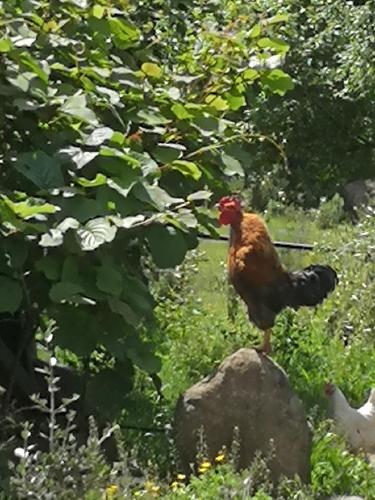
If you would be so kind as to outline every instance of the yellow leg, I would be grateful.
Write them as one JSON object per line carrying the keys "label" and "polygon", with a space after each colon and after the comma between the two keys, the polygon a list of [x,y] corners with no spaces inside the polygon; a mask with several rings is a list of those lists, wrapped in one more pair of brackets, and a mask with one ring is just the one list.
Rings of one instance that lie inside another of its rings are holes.
{"label": "yellow leg", "polygon": [[271,353],[271,339],[272,329],[267,329],[266,331],[265,329],[263,343],[258,349],[255,349],[259,352],[263,354],[268,355]]}

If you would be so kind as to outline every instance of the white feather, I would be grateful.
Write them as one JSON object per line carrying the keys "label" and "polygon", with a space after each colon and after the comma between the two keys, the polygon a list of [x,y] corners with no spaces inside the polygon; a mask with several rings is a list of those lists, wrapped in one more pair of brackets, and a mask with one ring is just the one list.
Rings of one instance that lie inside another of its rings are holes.
{"label": "white feather", "polygon": [[375,389],[372,389],[368,400],[363,406],[358,409],[352,408],[347,401],[344,395],[340,389],[335,387],[332,397],[334,415],[337,431],[344,436],[355,450],[363,450],[367,452],[374,450],[375,444]]}

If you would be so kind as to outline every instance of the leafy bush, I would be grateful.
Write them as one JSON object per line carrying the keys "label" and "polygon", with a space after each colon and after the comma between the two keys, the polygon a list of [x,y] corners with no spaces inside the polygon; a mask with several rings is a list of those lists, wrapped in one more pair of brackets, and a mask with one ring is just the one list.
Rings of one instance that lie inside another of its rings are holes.
{"label": "leafy bush", "polygon": [[[288,55],[281,67],[293,76],[295,87],[281,99],[276,95],[265,101],[257,97],[248,115],[257,128],[274,136],[284,147],[288,160],[288,168],[282,170],[282,175],[273,175],[274,184],[287,192],[288,203],[300,204],[305,207],[317,206],[321,197],[330,198],[349,181],[371,177],[374,171],[374,133],[375,109],[371,104],[374,98],[374,74],[370,48],[375,33],[372,1],[354,2],[343,0],[312,0],[303,4],[297,0],[287,0],[282,3],[282,12],[288,15],[288,21],[283,29],[290,48]],[[281,164],[271,148],[254,148],[250,146],[248,183],[251,187],[255,176],[261,177],[273,171],[275,164]],[[280,2],[272,0],[262,0],[258,5],[262,15],[272,15],[280,11]]]}
{"label": "leafy bush", "polygon": [[339,194],[335,194],[330,200],[322,200],[317,213],[317,222],[320,228],[324,229],[336,227],[345,217],[344,206],[344,200]]}
{"label": "leafy bush", "polygon": [[[265,61],[288,51],[288,46],[277,34],[285,17],[273,17],[253,26],[254,17],[239,17],[240,2],[229,2],[225,11],[191,0],[192,17],[185,16],[185,6],[173,0],[142,2],[101,2],[92,5],[85,1],[63,0],[23,2],[14,0],[0,3],[1,24],[0,63],[1,182],[0,213],[1,222],[0,313],[16,322],[21,333],[13,356],[15,366],[46,317],[55,320],[59,330],[54,340],[60,347],[73,353],[81,367],[94,367],[88,378],[87,396],[91,411],[101,411],[105,419],[121,411],[132,384],[135,365],[153,375],[161,369],[151,337],[154,301],[149,288],[147,263],[151,257],[157,268],[171,268],[181,264],[188,250],[196,247],[198,230],[216,231],[204,207],[211,194],[226,190],[229,177],[243,175],[243,142],[267,138],[255,133],[242,114],[250,90],[283,94],[294,84],[284,72],[262,68],[256,70],[247,67],[249,53]],[[8,385],[23,386],[16,368]],[[96,349],[106,353],[107,363],[97,364]],[[103,389],[111,385],[111,393]]]}

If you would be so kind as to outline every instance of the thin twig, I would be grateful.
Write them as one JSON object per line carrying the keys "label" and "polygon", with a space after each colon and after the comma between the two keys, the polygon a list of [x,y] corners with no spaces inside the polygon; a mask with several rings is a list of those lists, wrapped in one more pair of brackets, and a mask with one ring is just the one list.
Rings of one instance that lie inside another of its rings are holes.
{"label": "thin twig", "polygon": [[273,145],[278,151],[283,160],[286,167],[288,166],[287,158],[282,146],[278,144],[276,140],[269,136],[261,134],[248,133],[244,132],[245,133],[239,133],[225,139],[217,143],[203,146],[192,152],[184,156],[185,159],[189,159],[208,151],[214,150],[218,149],[235,140],[240,139],[246,140],[253,139],[263,140],[267,141]]}

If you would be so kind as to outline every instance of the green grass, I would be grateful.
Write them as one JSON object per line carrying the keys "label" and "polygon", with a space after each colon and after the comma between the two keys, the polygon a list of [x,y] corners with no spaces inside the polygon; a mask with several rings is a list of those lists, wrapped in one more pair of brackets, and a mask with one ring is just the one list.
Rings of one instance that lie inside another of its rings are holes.
{"label": "green grass", "polygon": [[[374,222],[367,220],[356,226],[343,224],[332,230],[321,231],[313,221],[300,216],[294,221],[287,221],[281,217],[270,222],[269,226],[273,239],[307,242],[317,242],[314,252],[283,251],[280,256],[286,265],[295,268],[314,262],[324,262],[333,265],[339,273],[340,282],[334,294],[316,309],[305,308],[296,312],[287,310],[279,316],[274,330],[273,357],[287,372],[294,388],[304,404],[314,430],[314,446],[312,458],[312,496],[307,498],[317,498],[332,494],[346,494],[375,495],[375,474],[362,458],[351,455],[342,440],[331,437],[330,428],[326,422],[326,403],[322,390],[324,382],[329,379],[340,386],[352,404],[362,404],[375,380],[375,345],[373,336],[374,326],[375,267],[371,255],[371,249],[374,245]],[[213,370],[225,357],[241,347],[250,347],[259,341],[261,335],[248,321],[241,303],[233,323],[227,317],[227,280],[225,270],[227,243],[203,241],[198,250],[204,254],[198,260],[198,271],[190,275],[188,285],[159,306],[159,314],[163,363],[161,375],[167,405],[172,409],[179,394]],[[349,345],[345,346],[342,338],[349,333]]]}

